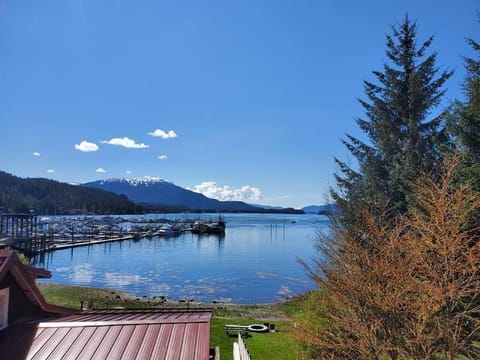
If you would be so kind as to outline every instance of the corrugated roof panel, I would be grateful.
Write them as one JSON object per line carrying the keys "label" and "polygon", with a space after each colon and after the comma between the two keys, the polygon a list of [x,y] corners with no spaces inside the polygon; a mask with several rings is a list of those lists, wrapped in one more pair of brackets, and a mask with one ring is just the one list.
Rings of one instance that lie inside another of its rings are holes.
{"label": "corrugated roof panel", "polygon": [[145,320],[150,319],[157,320],[162,318],[162,314],[158,313],[145,313],[139,317],[140,319]]}
{"label": "corrugated roof panel", "polygon": [[197,342],[197,335],[198,323],[190,323],[186,324],[183,338],[183,342],[181,350],[180,359],[185,360],[195,359],[196,346]]}
{"label": "corrugated roof panel", "polygon": [[153,350],[155,346],[158,337],[160,333],[160,329],[161,325],[156,323],[155,325],[150,325],[148,326],[144,335],[144,339],[137,353],[135,358],[133,357],[130,359],[142,360],[150,358],[148,357],[153,357]]}
{"label": "corrugated roof panel", "polygon": [[145,337],[146,331],[148,327],[147,325],[136,325],[130,338],[126,345],[125,349],[121,355],[121,359],[130,360],[135,359],[136,355],[142,346],[143,342],[147,340]]}
{"label": "corrugated roof panel", "polygon": [[152,354],[150,359],[165,359],[169,344],[171,335],[173,330],[173,324],[162,324],[154,345]]}
{"label": "corrugated roof panel", "polygon": [[98,321],[112,321],[120,319],[124,319],[126,315],[122,314],[121,315],[111,314],[102,314],[98,319]]}
{"label": "corrugated roof panel", "polygon": [[10,328],[0,343],[0,357],[5,354],[10,354],[9,349],[13,349],[13,343],[19,350],[14,353],[12,359],[61,359],[65,360],[76,359],[138,359],[208,359],[211,312],[185,312],[180,311],[172,312],[142,310],[144,311],[116,311],[93,312],[59,317],[54,321],[47,321],[34,325],[21,325]]}
{"label": "corrugated roof panel", "polygon": [[[111,348],[110,352],[108,354],[108,358],[115,359],[120,359],[122,356],[128,344],[131,342],[133,333],[135,329],[136,325],[131,325],[127,326],[122,326],[120,332],[113,342]],[[98,357],[98,360],[106,359]]]}
{"label": "corrugated roof panel", "polygon": [[180,324],[174,324],[172,332],[170,338],[168,349],[165,359],[171,360],[178,359],[182,349],[183,339],[186,325],[182,323]]}
{"label": "corrugated roof panel", "polygon": [[196,359],[208,359],[209,355],[210,341],[210,322],[203,322],[198,324],[198,328],[196,350]]}
{"label": "corrugated roof panel", "polygon": [[128,314],[125,318],[125,320],[132,320],[141,321],[146,319],[150,319],[153,317],[147,313],[143,313],[139,312],[140,313],[136,313]]}
{"label": "corrugated roof panel", "polygon": [[70,348],[76,341],[76,340],[82,331],[82,328],[71,328],[73,329],[68,329],[68,331],[64,337],[63,337],[55,348],[50,349],[49,357],[56,359],[61,359],[64,354],[68,353]]}
{"label": "corrugated roof panel", "polygon": [[67,334],[69,330],[68,328],[62,328],[54,330],[54,332],[43,345],[31,358],[33,360],[42,360],[47,359],[52,350],[55,349]]}
{"label": "corrugated roof panel", "polygon": [[105,327],[101,327],[99,328],[94,328],[95,330],[93,334],[91,335],[90,339],[80,354],[78,358],[81,359],[89,359],[93,356],[99,345],[102,341],[106,334],[109,328]]}
{"label": "corrugated roof panel", "polygon": [[123,327],[124,326],[112,326],[108,327],[103,327],[108,329],[100,344],[98,344],[97,348],[93,356],[88,359],[97,359],[102,360],[110,358],[114,359],[113,355],[111,358],[110,353],[112,348]]}
{"label": "corrugated roof panel", "polygon": [[182,317],[182,314],[176,312],[172,312],[172,313],[165,314],[164,320],[165,319],[177,319],[181,317],[189,318],[188,317],[188,313],[186,316],[185,313]]}
{"label": "corrugated roof panel", "polygon": [[32,345],[29,351],[30,357],[28,358],[32,358],[37,352],[39,352],[46,342],[52,337],[56,330],[57,329],[47,329],[39,328],[37,332]]}
{"label": "corrugated roof panel", "polygon": [[208,320],[211,318],[211,312],[207,311],[177,311],[155,310],[121,310],[123,311],[104,310],[100,311],[96,310],[61,317],[58,321],[70,321],[74,322],[83,321],[119,321],[128,319],[143,320],[149,319],[156,320],[168,319],[169,320],[183,320],[187,321],[203,319]]}
{"label": "corrugated roof panel", "polygon": [[81,359],[80,354],[85,347],[86,347],[96,330],[96,328],[92,327],[88,327],[84,328],[79,328],[81,331],[79,335],[75,341],[71,346],[68,351],[62,358],[62,360]]}

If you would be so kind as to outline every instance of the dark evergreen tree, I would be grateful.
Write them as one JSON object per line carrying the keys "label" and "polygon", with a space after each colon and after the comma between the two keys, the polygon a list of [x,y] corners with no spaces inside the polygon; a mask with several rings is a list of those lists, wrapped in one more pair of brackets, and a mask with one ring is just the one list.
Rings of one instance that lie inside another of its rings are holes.
{"label": "dark evergreen tree", "polygon": [[477,55],[477,59],[466,57],[464,59],[466,72],[467,74],[464,83],[464,91],[466,98],[466,103],[460,108],[457,132],[460,142],[463,146],[463,150],[469,155],[478,163],[480,163],[480,44],[469,38],[468,42],[475,51]]}
{"label": "dark evergreen tree", "polygon": [[[463,89],[466,100],[462,103],[458,99],[452,107],[453,110],[449,119],[450,130],[456,146],[456,153],[461,155],[462,165],[459,169],[458,174],[458,179],[460,183],[467,184],[480,194],[480,44],[471,39],[467,39],[468,43],[475,52],[476,58],[472,57],[464,57],[464,63],[466,74],[463,84]],[[471,218],[470,224],[466,225],[473,229],[479,229],[480,227],[480,213],[478,210]],[[472,236],[480,240],[480,232],[477,230],[473,232]]]}
{"label": "dark evergreen tree", "polygon": [[332,189],[332,195],[339,209],[340,221],[346,226],[353,226],[358,219],[359,209],[366,206],[376,213],[387,211],[391,217],[404,213],[411,199],[411,182],[422,172],[434,172],[441,163],[442,157],[441,147],[448,142],[444,124],[445,112],[435,111],[445,92],[442,88],[446,80],[452,75],[452,71],[444,71],[439,74],[436,65],[436,53],[426,54],[433,40],[433,36],[429,38],[418,47],[417,42],[417,24],[406,17],[398,27],[392,27],[392,35],[386,35],[386,53],[388,60],[383,67],[383,71],[373,71],[376,82],[364,81],[364,87],[367,100],[359,100],[365,111],[365,118],[359,118],[355,121],[368,137],[369,141],[365,142],[348,134],[343,142],[358,162],[358,167],[353,167],[335,158],[340,171],[336,176],[338,189]]}
{"label": "dark evergreen tree", "polygon": [[40,214],[67,214],[73,212],[83,211],[85,213],[122,214],[130,214],[135,212],[138,207],[124,195],[119,195],[98,189],[94,189],[76,186],[47,179],[36,178],[32,179],[25,179],[14,176],[0,170],[0,210],[11,212],[27,213],[32,210]]}

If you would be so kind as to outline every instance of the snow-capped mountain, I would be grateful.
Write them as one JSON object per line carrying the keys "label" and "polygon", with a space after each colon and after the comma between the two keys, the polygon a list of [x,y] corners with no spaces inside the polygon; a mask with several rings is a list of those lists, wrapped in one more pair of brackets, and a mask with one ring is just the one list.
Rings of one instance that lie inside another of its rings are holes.
{"label": "snow-capped mountain", "polygon": [[157,183],[168,183],[167,181],[157,177],[145,176],[143,177],[139,177],[127,179],[125,178],[114,178],[106,179],[98,181],[98,183],[102,184],[115,183],[127,183],[128,185],[135,186],[145,186],[147,187],[151,185],[155,185]]}
{"label": "snow-capped mountain", "polygon": [[136,203],[145,203],[159,205],[165,205],[180,206],[194,210],[233,211],[253,212],[259,209],[240,201],[221,201],[209,198],[202,194],[191,191],[159,178],[151,177],[141,177],[131,179],[119,178],[115,178],[91,182],[82,184],[82,186],[100,189],[124,195]]}

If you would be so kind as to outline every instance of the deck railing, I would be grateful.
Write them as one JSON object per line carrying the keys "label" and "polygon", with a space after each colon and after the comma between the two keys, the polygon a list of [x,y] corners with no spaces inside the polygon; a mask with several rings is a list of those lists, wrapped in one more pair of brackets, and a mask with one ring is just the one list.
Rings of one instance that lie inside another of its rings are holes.
{"label": "deck railing", "polygon": [[238,337],[238,342],[234,343],[234,360],[251,360],[250,355],[247,349],[242,337],[239,332]]}

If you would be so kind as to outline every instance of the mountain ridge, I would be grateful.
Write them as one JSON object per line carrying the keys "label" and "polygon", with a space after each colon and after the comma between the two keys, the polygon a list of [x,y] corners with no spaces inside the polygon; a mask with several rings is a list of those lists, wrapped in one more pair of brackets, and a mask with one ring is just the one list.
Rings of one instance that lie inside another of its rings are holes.
{"label": "mountain ridge", "polygon": [[113,178],[95,181],[81,184],[81,186],[101,189],[125,196],[135,203],[155,205],[177,206],[196,211],[237,212],[280,212],[303,213],[303,211],[289,208],[280,210],[268,209],[248,204],[241,201],[222,201],[215,199],[209,198],[202,194],[184,188],[162,179],[153,177],[142,177],[140,178]]}
{"label": "mountain ridge", "polygon": [[0,211],[26,213],[33,211],[40,214],[70,214],[74,212],[87,213],[116,213],[121,214],[134,213],[136,208],[135,204],[124,196],[104,191],[100,189],[84,188],[78,186],[43,178],[21,178],[0,170]]}
{"label": "mountain ridge", "polygon": [[[157,177],[147,176],[131,178],[109,178],[81,184],[72,184],[44,178],[22,178],[0,170],[0,211],[28,212],[34,211],[40,214],[117,213],[172,212],[227,212],[304,214],[304,210],[256,204],[250,204],[240,201],[223,201],[209,198],[202,194],[180,187],[169,181]],[[88,190],[104,190],[101,192],[92,192]]]}

